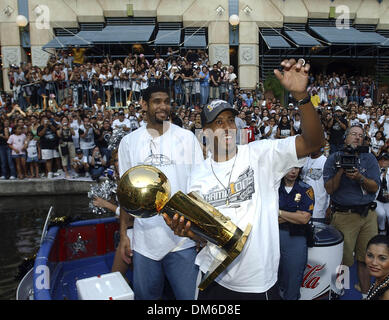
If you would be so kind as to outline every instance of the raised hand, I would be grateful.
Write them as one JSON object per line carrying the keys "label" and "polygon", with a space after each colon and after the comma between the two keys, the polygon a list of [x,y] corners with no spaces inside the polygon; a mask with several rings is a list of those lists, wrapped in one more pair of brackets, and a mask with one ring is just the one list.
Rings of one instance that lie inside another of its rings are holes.
{"label": "raised hand", "polygon": [[283,60],[281,64],[283,68],[282,72],[276,69],[274,71],[275,76],[280,82],[286,90],[290,91],[296,100],[300,100],[307,96],[307,92],[306,90],[308,82],[308,73],[310,68],[310,64],[305,64],[305,59],[299,59],[297,63],[295,59]]}

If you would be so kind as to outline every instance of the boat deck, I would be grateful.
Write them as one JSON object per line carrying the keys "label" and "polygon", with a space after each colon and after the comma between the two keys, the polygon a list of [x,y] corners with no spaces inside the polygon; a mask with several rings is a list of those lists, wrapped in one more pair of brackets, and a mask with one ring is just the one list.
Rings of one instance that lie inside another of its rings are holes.
{"label": "boat deck", "polygon": [[[102,257],[92,257],[69,262],[61,262],[56,267],[53,276],[57,278],[56,284],[51,293],[53,300],[77,300],[78,298],[76,283],[78,280],[104,274],[110,273],[113,262],[114,253],[108,253],[102,260]],[[129,270],[126,275],[128,280],[132,282],[132,272]]]}

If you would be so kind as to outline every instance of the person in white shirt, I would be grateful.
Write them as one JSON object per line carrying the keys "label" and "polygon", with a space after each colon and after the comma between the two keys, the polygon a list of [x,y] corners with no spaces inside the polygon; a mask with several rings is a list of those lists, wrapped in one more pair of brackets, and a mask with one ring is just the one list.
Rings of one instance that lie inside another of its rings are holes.
{"label": "person in white shirt", "polygon": [[141,80],[140,86],[141,96],[143,97],[145,91],[148,87],[148,75],[143,71],[141,71],[140,78],[140,82]]}
{"label": "person in white shirt", "polygon": [[384,126],[384,134],[387,139],[389,136],[389,108],[385,108],[385,113],[379,118],[378,123],[380,126]]}
{"label": "person in white shirt", "polygon": [[111,106],[111,102],[112,86],[113,85],[112,80],[112,75],[110,71],[109,72],[106,66],[103,66],[101,69],[101,74],[100,72],[99,78],[100,82],[104,89],[105,97],[105,101],[106,105]]}
{"label": "person in white shirt", "polygon": [[378,158],[381,152],[381,150],[385,143],[385,140],[381,131],[377,131],[373,137],[371,138],[370,149],[371,149],[370,151]]}
{"label": "person in white shirt", "polygon": [[91,153],[94,147],[95,147],[94,134],[94,130],[90,122],[90,118],[86,116],[83,118],[83,122],[80,126],[78,132],[79,130],[80,143],[79,141],[80,147],[80,148],[85,156],[88,157]]}
{"label": "person in white shirt", "polygon": [[72,166],[76,174],[76,177],[81,175],[85,175],[85,177],[89,177],[90,176],[89,171],[89,167],[88,160],[87,156],[83,155],[83,153],[81,149],[76,149],[76,157],[73,159]]}
{"label": "person in white shirt", "polygon": [[242,118],[238,117],[235,118],[235,122],[237,129],[237,144],[240,144],[244,142],[240,140],[244,140],[245,130],[241,130],[244,129],[246,127],[246,123],[245,122]]}
{"label": "person in white shirt", "polygon": [[[120,243],[118,249],[124,262],[130,263],[132,254],[134,268],[133,273],[135,299],[141,300],[145,299],[150,300],[160,299],[163,291],[165,276],[168,280],[177,300],[191,300],[195,298],[196,283],[198,276],[198,268],[194,263],[196,256],[195,242],[188,238],[183,239],[175,235],[165,223],[162,216],[158,215],[148,218],[134,218],[133,239],[127,237],[127,228],[131,223],[130,215],[122,208],[120,215]],[[191,131],[183,129],[169,122],[170,110],[170,99],[167,88],[156,86],[151,86],[144,92],[143,107],[147,114],[147,125],[143,126],[127,135],[121,140],[118,153],[119,171],[121,178],[128,169],[141,164],[154,166],[161,170],[167,177],[171,186],[171,195],[180,190],[186,193],[188,180],[194,168],[200,166],[203,160],[202,150],[196,137]]]}
{"label": "person in white shirt", "polygon": [[362,124],[363,128],[368,124],[368,114],[367,116],[365,109],[364,111],[362,107],[359,107],[358,109],[357,118],[361,124]]}
{"label": "person in white shirt", "polygon": [[367,107],[371,107],[373,104],[373,102],[370,96],[371,95],[367,93],[365,96],[365,97],[363,101],[364,106]]}
{"label": "person in white shirt", "polygon": [[141,77],[137,72],[133,72],[132,75],[132,88],[131,92],[132,92],[131,96],[131,100],[133,100],[138,101],[140,97],[141,87]]}
{"label": "person in white shirt", "polygon": [[[306,156],[319,149],[323,143],[323,132],[319,117],[312,104],[306,91],[308,80],[309,65],[303,65],[303,60],[296,61],[292,59],[282,61],[283,75],[279,70],[274,71],[276,76],[284,87],[291,92],[300,105],[303,131],[301,135],[289,137],[284,139],[255,141],[245,145],[236,145],[235,109],[225,101],[217,100],[202,110],[202,118],[208,140],[210,140],[211,156],[204,161],[204,165],[197,168],[192,173],[189,184],[189,191],[195,191],[241,229],[245,230],[250,222],[252,229],[240,255],[204,290],[199,292],[198,299],[255,299],[262,300],[278,298],[276,286],[280,254],[278,219],[279,215],[278,190],[283,176],[293,167],[303,165]],[[177,214],[171,219],[164,213],[165,222],[179,235],[201,240],[191,229],[191,223]],[[196,261],[202,273],[206,273],[214,259],[220,252],[219,248],[209,242],[198,254]]]}
{"label": "person in white shirt", "polygon": [[329,206],[330,198],[324,187],[323,172],[324,165],[327,159],[323,154],[324,149],[319,151],[312,153],[308,158],[302,169],[301,176],[302,180],[313,188],[314,194],[315,203],[312,218],[312,220],[324,223],[326,216],[326,211]]}
{"label": "person in white shirt", "polygon": [[348,121],[348,127],[351,127],[355,125],[361,125],[363,128],[363,125],[359,120],[357,117],[357,115],[355,111],[351,111],[350,114]]}
{"label": "person in white shirt", "polygon": [[274,117],[272,117],[268,120],[268,124],[265,128],[263,137],[266,139],[275,140],[276,138],[277,131],[278,127],[278,125],[277,125]]}
{"label": "person in white shirt", "polygon": [[389,174],[388,170],[389,164],[389,154],[383,153],[378,157],[378,161],[381,171],[380,180],[381,178],[381,185],[377,195],[376,201],[377,205],[376,209],[379,234],[387,234],[386,225],[387,221],[389,221]]}
{"label": "person in white shirt", "polygon": [[121,128],[125,131],[130,131],[131,129],[131,123],[125,116],[124,110],[120,109],[119,112],[119,118],[113,121],[112,125],[112,129],[115,130],[117,130]]}

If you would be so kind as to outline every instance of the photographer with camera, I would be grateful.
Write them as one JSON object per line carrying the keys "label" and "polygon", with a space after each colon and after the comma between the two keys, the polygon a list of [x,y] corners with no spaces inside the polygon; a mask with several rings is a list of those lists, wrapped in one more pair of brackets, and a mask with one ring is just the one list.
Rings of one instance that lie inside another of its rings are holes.
{"label": "photographer with camera", "polygon": [[370,277],[369,272],[364,262],[364,254],[369,240],[378,233],[377,220],[377,216],[374,210],[376,205],[374,202],[380,183],[380,170],[376,159],[373,154],[364,152],[362,145],[365,137],[363,128],[359,125],[355,125],[347,129],[344,141],[346,146],[344,150],[330,154],[324,166],[323,177],[327,193],[330,194],[332,214],[331,225],[343,233],[344,237],[343,264],[350,267],[354,262],[353,253],[355,249],[355,256],[357,263],[358,277],[363,297],[365,297],[369,288],[370,282]]}
{"label": "photographer with camera", "polygon": [[330,135],[329,141],[330,145],[330,154],[340,151],[343,145],[343,136],[347,128],[348,123],[346,119],[345,119],[343,115],[344,111],[340,106],[336,106],[334,110],[334,116],[330,115],[327,124],[327,128]]}
{"label": "photographer with camera", "polygon": [[102,155],[98,146],[94,146],[92,153],[89,157],[88,161],[90,168],[90,172],[92,179],[97,181],[98,182],[99,182],[99,178],[103,175],[105,168],[107,164],[107,159],[105,155]]}
{"label": "photographer with camera", "polygon": [[[41,125],[37,129],[37,134],[40,138],[40,143],[42,160],[44,160],[47,172],[47,178],[53,178],[53,159],[59,159],[60,156],[58,150],[59,138],[57,134],[58,127],[53,118],[49,115],[42,115],[41,120]],[[61,167],[57,166],[59,168]]]}

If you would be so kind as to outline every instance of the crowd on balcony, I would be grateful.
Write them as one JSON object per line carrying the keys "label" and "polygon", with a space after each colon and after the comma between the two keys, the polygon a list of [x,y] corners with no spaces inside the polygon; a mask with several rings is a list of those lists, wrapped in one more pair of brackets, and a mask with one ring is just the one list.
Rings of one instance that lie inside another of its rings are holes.
{"label": "crowd on balcony", "polygon": [[[242,90],[238,85],[238,78],[232,65],[223,65],[221,61],[211,65],[206,51],[189,49],[184,56],[169,48],[164,58],[158,52],[152,57],[130,53],[123,59],[111,59],[107,57],[98,62],[88,58],[83,49],[78,48],[70,51],[61,51],[50,57],[45,68],[40,68],[29,63],[10,66],[9,77],[12,94],[2,93],[0,100],[0,156],[1,168],[0,179],[7,179],[43,177],[60,177],[69,178],[84,175],[100,176],[109,165],[110,155],[107,145],[114,129],[122,127],[129,132],[147,123],[142,110],[142,94],[147,87],[159,84],[169,88],[172,108],[171,121],[189,130],[201,129],[200,110],[214,99],[224,99],[240,111],[236,121],[239,132],[238,143],[247,143],[259,139],[277,139],[301,133],[299,112],[290,99],[286,104],[265,92],[263,82],[259,82],[254,90]],[[389,148],[389,93],[377,96],[378,88],[373,76],[349,76],[333,73],[311,75],[308,88],[312,102],[320,114],[328,142],[325,153],[335,151],[343,141],[337,129],[337,114],[348,127],[357,122],[363,125],[371,151],[377,156]],[[91,165],[95,153],[101,157]],[[80,160],[83,165],[76,167]]]}

